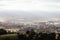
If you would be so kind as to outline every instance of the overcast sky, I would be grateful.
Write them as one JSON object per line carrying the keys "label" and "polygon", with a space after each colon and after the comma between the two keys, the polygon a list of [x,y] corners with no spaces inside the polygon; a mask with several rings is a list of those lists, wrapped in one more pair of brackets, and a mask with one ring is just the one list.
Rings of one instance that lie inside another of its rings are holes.
{"label": "overcast sky", "polygon": [[48,18],[56,18],[54,17],[59,18],[60,18],[60,0],[0,0],[0,16],[9,17],[18,17],[25,18],[23,17],[28,18],[26,17],[30,18],[28,17],[34,18],[39,18],[40,17],[45,18],[43,17]]}

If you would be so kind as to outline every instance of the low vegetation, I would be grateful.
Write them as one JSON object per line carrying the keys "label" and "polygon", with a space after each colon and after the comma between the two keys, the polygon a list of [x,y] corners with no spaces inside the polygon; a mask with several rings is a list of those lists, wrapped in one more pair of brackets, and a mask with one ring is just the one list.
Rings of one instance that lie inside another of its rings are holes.
{"label": "low vegetation", "polygon": [[17,35],[15,34],[3,34],[5,35],[0,35],[0,40],[17,40]]}
{"label": "low vegetation", "polygon": [[[5,33],[5,35],[2,30],[1,29],[2,32],[0,32],[1,33],[3,33],[3,34],[0,35],[0,40],[54,40],[60,40],[60,33],[59,36],[58,35],[57,39],[56,38],[56,34],[54,33],[48,33],[50,34],[46,33],[40,33],[42,32],[37,33],[33,30],[27,31],[23,33],[17,32],[19,33],[12,33],[11,35],[9,31],[9,33]],[[4,31],[5,31],[5,30],[4,29]]]}

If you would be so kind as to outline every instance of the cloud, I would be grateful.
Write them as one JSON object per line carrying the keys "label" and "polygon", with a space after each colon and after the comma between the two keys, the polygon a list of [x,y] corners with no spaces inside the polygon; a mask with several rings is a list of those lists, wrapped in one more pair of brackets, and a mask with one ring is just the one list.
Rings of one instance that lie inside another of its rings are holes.
{"label": "cloud", "polygon": [[44,2],[57,2],[55,3],[60,2],[60,0],[39,0],[37,1]]}
{"label": "cloud", "polygon": [[[60,1],[55,0],[55,3],[54,0],[17,0],[17,4],[16,2],[17,8],[15,9],[19,10],[30,11],[59,11],[60,9],[60,3],[56,3],[59,2]],[[56,1],[57,1],[57,2],[56,2]]]}
{"label": "cloud", "polygon": [[0,16],[9,17],[16,17],[14,18],[18,17],[19,19],[19,17],[24,18],[33,18],[31,19],[36,18],[42,18],[40,17],[45,18],[51,18],[55,17],[60,18],[60,0],[0,0]]}
{"label": "cloud", "polygon": [[8,0],[10,1],[4,0],[6,1],[2,0],[0,2],[1,7],[0,5],[0,9],[3,10],[18,10],[22,11],[20,10],[25,11],[59,11],[60,9],[60,3],[56,3],[60,1],[58,0],[16,0],[12,1]]}
{"label": "cloud", "polygon": [[1,1],[16,1],[14,0],[0,0]]}
{"label": "cloud", "polygon": [[10,10],[11,8],[11,10],[16,8],[16,1],[0,1],[0,10]]}

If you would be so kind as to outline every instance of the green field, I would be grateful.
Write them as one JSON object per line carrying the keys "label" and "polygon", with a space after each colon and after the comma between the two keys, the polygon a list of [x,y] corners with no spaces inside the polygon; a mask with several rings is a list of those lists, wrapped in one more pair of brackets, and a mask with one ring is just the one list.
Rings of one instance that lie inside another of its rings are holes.
{"label": "green field", "polygon": [[17,34],[6,34],[4,35],[0,35],[0,40],[17,40],[18,38],[17,39]]}

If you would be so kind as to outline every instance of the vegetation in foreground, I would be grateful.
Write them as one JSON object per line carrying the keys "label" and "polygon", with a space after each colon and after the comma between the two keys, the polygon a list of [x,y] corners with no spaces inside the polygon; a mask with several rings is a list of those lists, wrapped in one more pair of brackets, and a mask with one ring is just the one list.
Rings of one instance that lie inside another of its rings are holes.
{"label": "vegetation in foreground", "polygon": [[[56,34],[54,33],[49,33],[51,34],[45,33],[43,33],[39,32],[41,33],[37,33],[33,30],[27,31],[23,33],[18,32],[20,33],[9,33],[11,32],[7,33],[4,29],[0,29],[0,40],[54,40],[60,40],[60,33],[59,36],[58,35],[57,39],[56,38]],[[3,33],[4,32],[6,33]]]}
{"label": "vegetation in foreground", "polygon": [[17,40],[17,35],[15,34],[3,34],[5,35],[0,35],[0,40]]}

